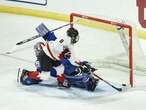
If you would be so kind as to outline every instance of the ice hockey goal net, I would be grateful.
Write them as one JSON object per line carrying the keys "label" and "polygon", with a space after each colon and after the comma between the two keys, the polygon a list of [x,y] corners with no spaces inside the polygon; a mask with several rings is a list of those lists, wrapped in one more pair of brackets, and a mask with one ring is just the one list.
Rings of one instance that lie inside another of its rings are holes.
{"label": "ice hockey goal net", "polygon": [[[113,30],[111,31],[117,32],[116,35],[120,37],[115,37],[115,34],[111,34],[111,32],[108,32],[110,33],[104,35],[102,34],[96,35],[96,32],[94,35],[94,33],[96,30],[90,33],[92,34],[88,35],[90,34],[85,34],[86,32],[88,33],[88,30],[86,29],[81,29],[81,31],[79,27],[80,34],[83,33],[85,33],[82,35],[80,35],[80,40],[82,40],[81,42],[85,42],[82,44],[83,48],[79,50],[81,52],[80,55],[85,56],[91,57],[93,56],[97,57],[98,61],[97,64],[101,63],[100,61],[104,62],[104,66],[110,63],[115,65],[116,64],[128,68],[129,77],[128,78],[128,83],[133,87],[133,71],[134,66],[133,61],[133,31],[132,26],[129,25],[125,23],[121,23],[116,21],[112,21],[112,20],[95,17],[88,16],[75,13],[71,13],[70,16],[70,22],[72,22],[71,26],[74,26],[76,29],[75,24],[76,26],[76,21],[78,22],[77,24],[81,24],[83,25],[88,24],[88,26],[93,25],[91,26],[97,28],[101,31],[102,29],[103,33],[107,33],[104,28],[105,27],[110,27],[108,28],[112,30],[106,30],[109,31]],[[107,54],[106,52],[103,54],[101,53],[104,51],[109,51],[111,52],[111,54]],[[100,60],[100,56],[98,59],[98,55],[101,56],[98,54],[101,54],[102,58],[105,54],[105,57]],[[89,40],[91,36],[95,36],[91,41]],[[104,39],[104,41],[100,41],[102,40],[97,38],[99,37]],[[110,34],[112,35],[111,39],[109,38]],[[89,44],[86,42],[92,42]],[[99,46],[100,45],[98,44],[102,44],[102,49],[101,46],[101,45]],[[117,52],[114,52],[118,50],[118,54]],[[114,39],[118,39],[119,40],[114,40]],[[118,47],[122,46],[119,49]],[[86,40],[84,41],[84,39],[88,39]],[[109,40],[109,42],[107,41],[105,40]],[[108,37],[108,38],[105,37],[109,36]],[[79,45],[79,47],[81,43],[80,43]],[[116,44],[114,45],[113,45],[114,43]],[[109,46],[106,45],[109,44]],[[111,46],[111,48],[108,47]],[[95,47],[94,48],[94,49],[91,48]],[[118,42],[116,43],[114,42]],[[103,50],[101,51],[99,50]],[[93,54],[92,52],[93,50]],[[82,38],[83,37],[85,38]],[[86,47],[85,45],[86,44]],[[121,49],[121,52],[120,50]],[[90,53],[92,54],[89,54]],[[107,60],[108,59],[110,60]],[[127,63],[124,63],[125,62]]]}

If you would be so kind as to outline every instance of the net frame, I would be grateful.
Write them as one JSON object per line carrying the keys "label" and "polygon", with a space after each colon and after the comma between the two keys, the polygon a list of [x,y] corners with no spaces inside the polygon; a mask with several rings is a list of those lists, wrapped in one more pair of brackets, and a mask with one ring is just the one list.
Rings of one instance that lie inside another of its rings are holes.
{"label": "net frame", "polygon": [[128,24],[116,22],[116,21],[109,20],[101,18],[89,16],[76,13],[71,13],[70,16],[70,20],[71,26],[72,28],[74,24],[73,23],[75,20],[75,18],[81,18],[94,21],[102,23],[109,24],[113,26],[118,26],[128,30],[128,34],[129,38],[128,42],[129,44],[128,50],[130,51],[128,51],[129,55],[128,53],[129,63],[128,61],[129,65],[129,83],[131,86],[132,88],[133,86],[133,38],[132,33],[133,29],[132,31],[132,26]]}

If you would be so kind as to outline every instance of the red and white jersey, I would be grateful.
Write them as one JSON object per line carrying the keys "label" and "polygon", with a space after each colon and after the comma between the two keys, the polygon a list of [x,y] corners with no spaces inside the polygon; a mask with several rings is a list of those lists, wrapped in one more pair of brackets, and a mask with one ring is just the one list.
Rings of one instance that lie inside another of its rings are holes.
{"label": "red and white jersey", "polygon": [[54,41],[46,41],[46,44],[45,45],[41,45],[43,49],[43,50],[47,56],[49,56],[51,59],[56,60],[60,60],[60,58],[59,57],[62,52],[63,52],[64,48],[68,48],[71,52],[72,54],[72,48],[73,44],[72,46],[70,37],[65,36],[64,38],[58,38]]}

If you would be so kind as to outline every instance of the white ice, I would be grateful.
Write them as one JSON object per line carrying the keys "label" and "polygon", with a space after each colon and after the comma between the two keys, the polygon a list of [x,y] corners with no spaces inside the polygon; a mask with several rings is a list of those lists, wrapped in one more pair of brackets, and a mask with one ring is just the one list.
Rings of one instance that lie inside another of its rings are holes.
{"label": "white ice", "polygon": [[[61,89],[54,87],[47,87],[33,86],[27,87],[23,86],[16,82],[17,72],[18,68],[21,67],[26,68],[30,70],[35,70],[34,63],[35,59],[33,51],[33,45],[38,41],[43,40],[40,38],[31,42],[25,44],[21,46],[14,46],[17,42],[25,39],[37,34],[35,28],[42,22],[48,26],[50,30],[65,23],[64,22],[56,21],[45,19],[31,17],[14,15],[8,14],[0,14],[0,72],[0,110],[41,110],[39,109],[46,110],[51,110],[49,109],[58,110],[116,110],[145,110],[146,100],[146,75],[137,75],[139,74],[134,75],[134,79],[135,83],[140,82],[133,88],[128,88],[128,90],[120,93],[101,81],[94,92],[90,92],[76,88],[65,89]],[[103,74],[99,73],[106,79],[110,81],[115,81],[118,79],[123,80],[125,75],[128,74],[120,75],[118,71],[110,69],[111,70],[102,69],[98,71],[107,74]],[[55,32],[57,36],[62,34],[66,28],[60,30]],[[3,54],[9,51],[13,51],[13,54]],[[78,27],[81,32],[86,32],[82,28]],[[80,46],[79,50],[82,50]]]}

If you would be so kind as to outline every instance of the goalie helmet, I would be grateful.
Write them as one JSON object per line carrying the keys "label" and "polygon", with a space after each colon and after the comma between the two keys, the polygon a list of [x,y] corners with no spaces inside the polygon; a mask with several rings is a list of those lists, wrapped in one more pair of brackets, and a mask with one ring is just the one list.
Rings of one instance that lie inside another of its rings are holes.
{"label": "goalie helmet", "polygon": [[77,29],[76,31],[76,29],[72,27],[68,29],[67,32],[67,36],[71,37],[71,43],[74,44],[79,41],[79,33]]}

